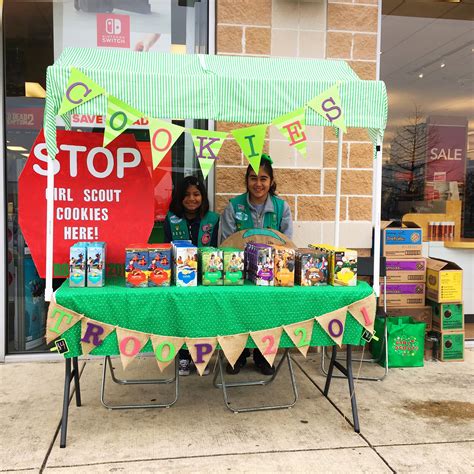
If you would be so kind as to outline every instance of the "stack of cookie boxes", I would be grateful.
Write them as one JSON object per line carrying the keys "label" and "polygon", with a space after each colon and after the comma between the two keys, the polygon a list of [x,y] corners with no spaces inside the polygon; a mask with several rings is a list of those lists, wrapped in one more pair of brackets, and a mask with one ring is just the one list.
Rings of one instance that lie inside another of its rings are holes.
{"label": "stack of cookie boxes", "polygon": [[383,285],[381,285],[381,295],[379,303],[382,307],[386,299],[387,311],[388,316],[410,316],[414,319],[426,323],[426,331],[431,330],[432,318],[431,307],[425,305],[426,281],[426,259],[422,257],[422,229],[414,224],[407,224],[402,227],[396,226],[392,223],[382,223],[382,252],[386,259],[386,275],[387,283],[385,293]]}
{"label": "stack of cookie boxes", "polygon": [[462,297],[462,280],[463,276],[462,269],[453,262],[429,258],[427,261],[427,301],[433,310],[432,323],[433,331],[436,331],[436,336],[439,342],[439,346],[438,357],[443,361],[462,361],[464,358],[464,319]]}

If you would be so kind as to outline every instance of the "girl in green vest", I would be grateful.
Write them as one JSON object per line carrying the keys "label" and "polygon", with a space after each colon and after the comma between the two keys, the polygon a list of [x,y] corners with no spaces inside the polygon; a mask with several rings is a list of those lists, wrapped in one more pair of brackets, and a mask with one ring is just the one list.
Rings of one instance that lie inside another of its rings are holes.
{"label": "girl in green vest", "polygon": [[[165,241],[170,242],[173,240],[190,240],[196,247],[212,246],[217,247],[219,214],[209,211],[209,202],[206,189],[202,181],[193,176],[186,176],[179,185],[174,188],[170,205],[164,224]],[[189,375],[191,358],[188,350],[179,350],[179,375]]]}
{"label": "girl in green vest", "polygon": [[[231,199],[221,218],[221,237],[223,241],[235,232],[245,229],[254,228],[264,228],[275,229],[283,233],[291,239],[293,231],[291,211],[287,203],[275,195],[276,187],[272,165],[272,159],[267,154],[262,154],[258,176],[249,164],[246,173],[246,184],[247,192]],[[270,375],[274,373],[274,367],[270,366],[258,349],[253,349],[253,356],[256,367],[265,375]],[[245,365],[246,359],[250,353],[246,348],[235,364],[234,368],[228,363],[226,371],[230,374],[235,374],[239,372],[241,367]]]}

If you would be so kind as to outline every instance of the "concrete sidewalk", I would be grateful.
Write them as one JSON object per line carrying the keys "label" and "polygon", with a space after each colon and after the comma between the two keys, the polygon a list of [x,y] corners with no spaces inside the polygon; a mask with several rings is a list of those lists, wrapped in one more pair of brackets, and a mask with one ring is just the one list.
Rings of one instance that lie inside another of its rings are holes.
{"label": "concrete sidewalk", "polygon": [[[325,384],[319,368],[319,354],[311,354],[306,360],[295,354],[299,400],[293,409],[251,413],[233,414],[224,407],[221,391],[212,387],[212,377],[181,377],[179,401],[171,409],[105,410],[99,400],[102,360],[81,361],[82,407],[77,408],[73,400],[70,406],[67,448],[60,450],[58,430],[61,415],[64,363],[5,364],[0,366],[0,385],[2,422],[0,472],[63,472],[84,473],[107,472],[280,472],[474,472],[474,409],[472,391],[474,352],[467,350],[465,363],[426,362],[423,369],[392,369],[384,382],[356,382],[356,393],[360,413],[361,435],[354,433],[346,418],[351,416],[347,382],[338,378],[333,381],[329,401],[320,393]],[[239,403],[282,402],[291,398],[286,366],[270,387],[234,388],[231,392],[232,399]],[[154,401],[171,396],[172,387],[135,386],[130,388],[108,382],[108,393],[115,402]],[[156,363],[150,358],[142,358],[133,363],[124,377],[159,377]],[[238,377],[254,377],[253,365],[249,364]],[[364,363],[363,372],[381,372],[381,367],[368,367]],[[123,375],[120,362],[115,360],[117,376]],[[354,364],[356,376],[360,365]]]}

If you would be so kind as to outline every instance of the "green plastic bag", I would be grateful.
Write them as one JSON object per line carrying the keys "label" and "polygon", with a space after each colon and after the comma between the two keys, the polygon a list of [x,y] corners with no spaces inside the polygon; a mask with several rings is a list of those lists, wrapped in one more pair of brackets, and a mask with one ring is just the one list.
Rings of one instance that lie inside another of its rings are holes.
{"label": "green plastic bag", "polygon": [[[402,317],[389,317],[387,323],[387,329],[388,367],[394,368],[401,367],[422,367],[424,364],[424,346],[426,323],[417,321],[407,315]],[[380,359],[380,364],[383,365],[385,359],[380,356],[381,350],[386,350],[383,348],[384,326],[384,318],[376,318],[375,325],[375,331],[379,339],[378,341],[372,340],[370,348],[372,354],[376,359]]]}

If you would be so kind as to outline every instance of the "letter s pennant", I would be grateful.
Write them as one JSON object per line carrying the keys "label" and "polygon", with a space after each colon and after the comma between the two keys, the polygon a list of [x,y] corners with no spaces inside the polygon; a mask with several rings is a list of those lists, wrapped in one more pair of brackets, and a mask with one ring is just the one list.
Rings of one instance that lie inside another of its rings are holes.
{"label": "letter s pennant", "polygon": [[59,110],[58,115],[62,115],[68,112],[78,106],[104,93],[105,91],[102,87],[93,81],[86,75],[72,66],[66,91],[62,99],[61,105]]}
{"label": "letter s pennant", "polygon": [[338,84],[335,84],[316,97],[311,100],[306,104],[331,123],[331,125],[341,129],[345,133],[347,131],[344,118]]}

